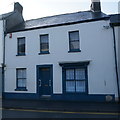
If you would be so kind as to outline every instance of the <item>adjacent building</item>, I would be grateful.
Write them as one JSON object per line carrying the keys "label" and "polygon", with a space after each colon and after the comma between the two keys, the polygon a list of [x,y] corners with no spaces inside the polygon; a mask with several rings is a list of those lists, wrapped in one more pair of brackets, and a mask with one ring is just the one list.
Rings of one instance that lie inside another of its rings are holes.
{"label": "adjacent building", "polygon": [[118,45],[119,47],[118,28],[113,29],[115,17],[120,15],[113,15],[109,16],[101,12],[100,2],[94,2],[94,0],[91,4],[91,10],[87,11],[65,14],[47,17],[25,21],[22,17],[22,6],[17,2],[14,12],[17,10],[21,19],[16,19],[17,24],[11,21],[14,25],[8,29],[7,28],[2,36],[6,36],[1,39],[3,47],[2,52],[3,59],[1,59],[1,63],[3,63],[3,68],[4,74],[3,80],[4,82],[3,97],[11,99],[38,99],[61,100],[66,100],[89,101],[113,101],[118,100],[119,96],[119,88],[120,84],[119,77],[119,54]]}
{"label": "adjacent building", "polygon": [[3,35],[4,37],[3,30],[3,22],[4,21],[0,20],[0,98],[2,96],[1,92],[2,94],[2,70],[3,56]]}
{"label": "adjacent building", "polygon": [[16,27],[14,26],[18,25],[24,21],[22,14],[22,9],[23,9],[21,5],[19,3],[15,3],[14,6],[14,11],[1,15],[0,16],[0,86],[1,84],[0,88],[0,92],[1,90],[4,91],[4,82],[5,78],[4,77],[6,76],[4,76],[6,64],[5,66],[5,49],[6,51],[5,44],[5,38],[8,30],[11,30],[9,29]]}
{"label": "adjacent building", "polygon": [[120,14],[113,14],[115,15],[110,15],[110,22],[111,20],[110,24],[113,30],[113,34],[114,46],[115,59],[116,73],[117,77],[117,81],[118,85],[117,83],[118,93],[120,97],[120,48],[119,50],[120,43],[119,38],[120,40]]}

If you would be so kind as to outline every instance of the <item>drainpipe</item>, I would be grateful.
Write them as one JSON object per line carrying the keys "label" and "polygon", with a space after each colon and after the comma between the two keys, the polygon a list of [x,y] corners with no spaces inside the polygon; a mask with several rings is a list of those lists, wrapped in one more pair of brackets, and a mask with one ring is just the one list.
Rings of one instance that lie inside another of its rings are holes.
{"label": "drainpipe", "polygon": [[118,100],[120,103],[120,92],[119,89],[120,91],[119,81],[118,70],[117,66],[118,68],[117,60],[117,56],[116,47],[116,43],[115,30],[113,25],[112,24],[113,33],[114,45],[114,49],[115,61],[115,65],[116,73],[117,83],[118,97],[119,100]]}
{"label": "drainpipe", "polygon": [[5,40],[6,32],[5,33],[6,29],[5,25],[6,27],[5,23],[5,19],[3,17],[3,35],[4,33],[3,40],[3,58],[2,71],[2,95],[4,98],[4,93],[3,95],[4,91],[4,87],[5,75]]}

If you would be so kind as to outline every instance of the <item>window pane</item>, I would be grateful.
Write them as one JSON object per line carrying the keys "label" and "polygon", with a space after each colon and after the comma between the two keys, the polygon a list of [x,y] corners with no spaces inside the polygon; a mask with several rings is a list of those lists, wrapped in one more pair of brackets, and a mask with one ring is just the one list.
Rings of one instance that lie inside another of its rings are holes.
{"label": "window pane", "polygon": [[17,70],[17,78],[22,78],[22,70]]}
{"label": "window pane", "polygon": [[26,69],[17,69],[17,87],[26,87]]}
{"label": "window pane", "polygon": [[19,45],[18,49],[19,51],[19,53],[25,53],[25,44],[20,44],[22,45]]}
{"label": "window pane", "polygon": [[25,38],[18,38],[18,54],[24,54],[25,52]]}
{"label": "window pane", "polygon": [[23,87],[26,87],[26,79],[23,79],[22,84]]}
{"label": "window pane", "polygon": [[40,37],[41,43],[48,43],[48,35],[41,35]]}
{"label": "window pane", "polygon": [[70,44],[70,48],[71,50],[75,49],[79,49],[79,41],[71,41]]}
{"label": "window pane", "polygon": [[75,92],[75,81],[66,81],[66,92]]}
{"label": "window pane", "polygon": [[48,50],[48,46],[49,48],[48,43],[42,43],[41,46],[41,51],[48,51],[49,49]]}
{"label": "window pane", "polygon": [[19,42],[19,45],[23,45],[25,42],[25,38],[18,38]]}
{"label": "window pane", "polygon": [[86,90],[86,77],[85,73],[86,75],[85,68],[79,68],[81,67],[77,68],[73,68],[69,69],[71,68],[67,69],[66,70],[66,92],[85,92]]}
{"label": "window pane", "polygon": [[40,35],[40,51],[42,52],[46,52],[47,51],[48,52],[49,50],[49,46],[48,35]]}
{"label": "window pane", "polygon": [[69,32],[70,37],[70,41],[79,40],[79,32],[77,31],[73,31],[75,32]]}
{"label": "window pane", "polygon": [[17,78],[26,78],[26,69],[20,69],[18,70],[17,71]]}
{"label": "window pane", "polygon": [[26,87],[26,79],[18,79],[18,87]]}
{"label": "window pane", "polygon": [[76,75],[75,79],[77,80],[81,80],[85,79],[85,69],[75,69],[75,77]]}
{"label": "window pane", "polygon": [[18,79],[18,87],[22,87],[23,83],[22,84],[22,79]]}
{"label": "window pane", "polygon": [[22,78],[26,78],[26,69],[23,69],[22,72]]}
{"label": "window pane", "polygon": [[76,92],[85,92],[85,81],[76,81]]}
{"label": "window pane", "polygon": [[73,50],[79,50],[79,31],[71,31],[73,32],[69,32],[69,43],[70,45],[69,44],[70,51]]}
{"label": "window pane", "polygon": [[66,72],[66,79],[69,80],[73,80],[74,78],[74,69],[67,69]]}

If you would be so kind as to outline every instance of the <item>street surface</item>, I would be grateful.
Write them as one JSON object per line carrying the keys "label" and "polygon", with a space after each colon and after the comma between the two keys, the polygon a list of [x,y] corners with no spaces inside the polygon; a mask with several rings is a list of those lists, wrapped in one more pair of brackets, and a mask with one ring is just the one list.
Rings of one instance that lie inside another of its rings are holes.
{"label": "street surface", "polygon": [[112,118],[116,120],[120,120],[120,113],[106,112],[108,113],[104,112],[77,112],[61,111],[52,111],[42,110],[26,109],[15,109],[11,108],[13,109],[3,109],[2,114],[3,115],[2,118]]}

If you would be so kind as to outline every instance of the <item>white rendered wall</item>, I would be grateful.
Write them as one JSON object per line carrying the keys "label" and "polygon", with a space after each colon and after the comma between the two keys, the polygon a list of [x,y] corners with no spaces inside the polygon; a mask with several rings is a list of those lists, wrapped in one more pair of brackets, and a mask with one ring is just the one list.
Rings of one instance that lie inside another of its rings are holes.
{"label": "white rendered wall", "polygon": [[[17,32],[12,34],[12,38],[9,38],[9,33],[6,37],[6,63],[7,67],[6,69],[5,88],[5,92],[19,92],[14,90],[16,87],[16,68],[27,68],[27,87],[28,91],[23,91],[23,93],[36,93],[36,65],[40,65],[53,64],[53,93],[56,94],[61,94],[62,92],[62,69],[59,65],[59,62],[78,62],[83,61],[90,60],[90,64],[88,66],[88,88],[89,94],[115,94],[117,97],[117,92],[115,70],[114,58],[113,41],[113,37],[112,30],[111,28],[107,29],[104,29],[103,26],[109,24],[109,21],[103,21],[105,20],[101,21],[100,21],[84,23],[72,25],[55,27],[42,29],[30,30],[31,31]],[[79,29],[80,33],[80,46],[81,52],[73,53],[68,53],[69,49],[69,44],[68,31],[74,31]],[[39,35],[41,34],[49,34],[49,42],[50,54],[42,55],[38,55],[39,51]],[[19,37],[26,37],[26,56],[16,56],[17,52],[17,38]]]}

